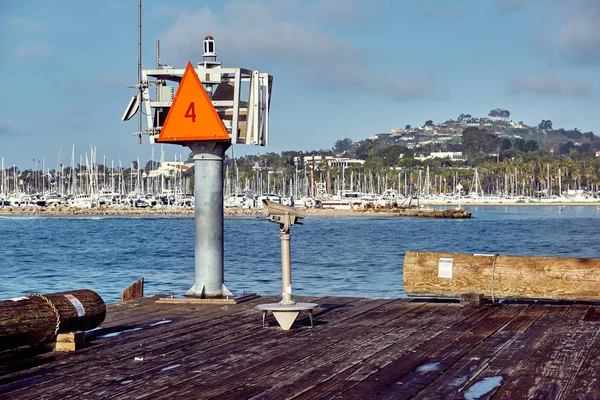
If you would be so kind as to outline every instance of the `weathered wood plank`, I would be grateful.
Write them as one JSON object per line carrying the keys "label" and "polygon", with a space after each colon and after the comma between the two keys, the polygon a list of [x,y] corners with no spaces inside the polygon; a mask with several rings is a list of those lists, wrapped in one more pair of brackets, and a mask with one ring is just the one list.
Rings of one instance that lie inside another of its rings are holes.
{"label": "weathered wood plank", "polygon": [[467,330],[460,328],[450,330],[448,335],[441,335],[417,348],[411,356],[396,361],[377,372],[355,386],[349,391],[343,394],[353,397],[357,394],[377,393],[378,397],[388,399],[412,397],[469,351],[498,330],[522,310],[524,306],[507,307],[507,306],[488,316]]}
{"label": "weathered wood plank", "polygon": [[[231,383],[280,369],[280,365],[293,363],[305,358],[323,353],[333,344],[344,339],[343,334],[359,333],[365,329],[364,325],[353,322],[362,321],[362,316],[359,314],[333,326],[318,323],[319,316],[315,317],[316,323],[315,328],[296,331],[285,332],[278,329],[262,330],[262,339],[243,347],[237,347],[235,355],[226,354],[227,362],[222,362],[211,368],[191,360],[181,369],[162,380],[156,382],[165,388],[158,392],[151,392],[148,396],[160,395],[165,391],[176,396],[182,397],[191,395],[198,390],[198,378],[202,378],[202,393],[203,397],[219,396],[221,392],[226,391],[222,384],[223,380]],[[382,312],[375,320],[374,324],[378,324],[397,318],[411,310],[422,306],[422,304],[400,301],[381,306],[376,311],[387,308],[387,312]],[[187,370],[192,370],[202,368],[203,373],[195,379],[183,378],[179,376]],[[315,341],[313,336],[326,331],[327,335]],[[214,376],[218,371],[218,379]]]}
{"label": "weathered wood plank", "polygon": [[[425,330],[440,322],[438,311],[447,305],[429,303],[401,317],[402,325],[398,320],[392,320],[386,323],[374,326],[355,335],[347,336],[342,340],[329,346],[327,350],[327,358],[306,357],[273,372],[262,375],[258,383],[255,379],[250,378],[243,382],[243,386],[233,388],[221,394],[226,398],[250,398],[255,395],[266,396],[273,398],[280,398],[291,392],[300,393],[309,389],[349,368],[358,364],[372,355],[400,341],[410,340],[410,336],[421,330]],[[458,317],[453,313],[446,313],[445,316]],[[262,387],[266,385],[267,389]]]}
{"label": "weathered wood plank", "polygon": [[[162,325],[158,325],[151,328],[128,333],[126,337],[114,337],[103,343],[110,344],[115,348],[102,353],[102,357],[97,358],[81,355],[81,358],[93,361],[93,366],[81,364],[68,370],[76,376],[80,373],[94,373],[96,369],[106,369],[107,364],[118,369],[122,365],[134,365],[139,368],[139,363],[131,363],[137,355],[144,357],[149,361],[158,359],[165,360],[168,355],[177,356],[187,353],[190,345],[203,333],[208,333],[198,345],[204,348],[218,347],[213,341],[222,339],[229,342],[243,338],[250,333],[245,328],[260,326],[260,318],[252,304],[244,303],[236,306],[206,307],[206,311],[211,311],[218,314],[211,316],[204,313],[194,317]],[[45,388],[39,392],[41,396],[68,388],[76,381],[74,377],[73,382],[69,379],[62,379],[54,385],[47,383]],[[114,374],[104,372],[99,379],[114,380]],[[83,390],[88,386],[87,382],[79,382],[78,387]],[[120,374],[131,374],[131,368],[126,368]],[[238,319],[230,317],[233,315],[239,315]],[[233,329],[239,323],[240,329]],[[119,361],[121,364],[109,364]],[[28,392],[35,392],[28,388]],[[345,298],[345,302],[351,301]]]}
{"label": "weathered wood plank", "polygon": [[[411,360],[418,348],[422,348],[424,343],[436,341],[435,347],[438,345],[437,339],[441,336],[447,337],[448,333],[459,326],[471,326],[476,321],[494,313],[498,310],[489,308],[481,309],[463,308],[454,303],[451,308],[445,307],[443,313],[438,313],[437,322],[427,329],[423,329],[410,336],[409,339],[391,345],[360,363],[340,373],[323,383],[318,385],[312,390],[299,397],[309,399],[330,397],[342,393],[342,397],[349,396],[364,396],[366,392],[356,393],[346,393],[349,389],[387,367],[404,358]],[[366,395],[377,393],[367,391]]]}
{"label": "weathered wood plank", "polygon": [[[188,305],[150,305],[146,299],[133,300],[129,305],[109,305],[105,328],[89,333],[93,345],[65,358],[47,356],[47,364],[19,372],[0,375],[0,400],[107,398],[115,399],[206,398],[394,398],[447,399],[469,397],[532,397],[597,398],[600,393],[597,372],[600,366],[600,307],[589,305],[507,304],[496,306],[485,304],[479,308],[461,307],[457,302],[383,299],[379,300],[329,297],[320,299],[313,329],[297,329],[285,332],[277,328],[262,328],[260,312],[255,309],[257,302],[226,306],[195,307]],[[99,335],[133,327],[144,328],[102,340]],[[486,392],[481,386],[486,379],[492,381],[492,389]],[[11,358],[0,352],[0,361]],[[263,298],[264,303],[277,300]],[[309,323],[304,316],[300,323]]]}
{"label": "weathered wood plank", "polygon": [[143,297],[144,291],[144,278],[142,277],[127,288],[122,291],[121,297],[121,301],[125,301],[137,299]]}
{"label": "weathered wood plank", "polygon": [[574,330],[586,314],[590,306],[579,306],[575,305],[570,307],[568,311],[552,329],[540,344],[534,350],[524,362],[519,365],[513,375],[505,381],[494,395],[494,398],[505,399],[511,399],[534,395],[536,391],[543,391],[545,398],[556,398],[564,383],[557,379],[549,384],[542,387],[536,387],[537,383],[541,382],[544,373],[561,351],[570,339]]}
{"label": "weathered wood plank", "polygon": [[[116,353],[108,352],[104,357],[110,357],[120,362],[115,365],[111,365],[108,373],[104,373],[100,379],[103,382],[114,382],[119,390],[126,388],[119,383],[124,380],[130,380],[138,375],[146,373],[155,373],[163,368],[172,360],[174,365],[184,360],[193,360],[195,351],[205,357],[213,353],[216,361],[221,354],[228,351],[227,345],[243,345],[253,342],[250,335],[256,335],[261,329],[260,315],[251,304],[243,303],[235,306],[223,306],[220,310],[245,310],[237,314],[238,318],[226,318],[223,322],[221,317],[211,320],[209,324],[202,324],[194,329],[188,331],[187,328],[195,328],[186,321],[186,330],[175,329],[168,324],[163,329],[169,337],[158,340],[154,337],[148,337],[148,333],[132,332],[133,343],[119,346],[120,351]],[[325,313],[334,308],[356,301],[356,298],[325,298],[325,305],[321,310],[317,310],[316,314]],[[85,382],[78,385],[80,394],[83,390],[90,390],[97,394],[102,394],[104,390],[96,389],[95,385]],[[44,392],[62,390],[70,384],[68,380],[44,390]],[[144,357],[145,363],[134,362],[135,356]],[[108,361],[99,360],[100,368],[105,368]],[[139,344],[143,336],[144,347],[140,349]],[[197,341],[197,337],[202,337],[201,342]]]}
{"label": "weathered wood plank", "polygon": [[460,388],[475,377],[484,368],[503,350],[508,346],[520,335],[526,330],[545,312],[545,307],[542,306],[530,305],[516,316],[507,324],[502,327],[502,328],[465,355],[435,380],[416,395],[414,399],[435,399],[433,398],[447,399]]}
{"label": "weathered wood plank", "polygon": [[[567,312],[569,308],[568,306],[544,306],[545,312],[534,323],[498,354],[479,370],[475,371],[466,383],[459,390],[448,398],[458,398],[462,399],[465,393],[468,394],[476,392],[481,394],[481,398],[486,399],[491,397],[499,387],[490,384],[496,382],[501,385],[514,374],[517,369],[543,341],[553,328]],[[486,386],[486,391],[481,388]]]}
{"label": "weathered wood plank", "polygon": [[[600,398],[600,378],[597,373],[600,371],[600,308],[596,307],[590,309],[580,324],[578,331],[587,331],[587,334],[579,335],[577,344],[573,342],[566,350],[566,355],[572,355],[567,359],[560,357],[561,363],[554,363],[558,369],[569,368],[568,374],[569,378],[560,394],[561,398],[572,399],[596,399]],[[572,352],[580,353],[580,348],[584,354],[579,354],[573,355]],[[588,339],[594,340],[588,344]]]}
{"label": "weathered wood plank", "polygon": [[[188,340],[195,335],[193,327],[199,325],[205,330],[222,331],[230,328],[223,326],[228,317],[237,313],[244,315],[256,315],[252,305],[248,304],[233,308],[223,307],[211,307],[195,308],[199,312],[185,311],[185,307],[169,310],[169,317],[175,313],[182,317],[187,314],[187,318],[181,318],[173,317],[173,323],[156,325],[148,329],[150,324],[155,324],[161,320],[157,318],[156,313],[145,314],[141,320],[132,318],[136,323],[118,327],[118,329],[111,329],[92,332],[91,339],[98,343],[93,347],[94,351],[100,346],[106,345],[110,349],[102,356],[107,357],[132,357],[141,350],[139,343],[145,343],[144,351],[155,348],[160,349],[166,346],[178,347],[175,342]],[[138,331],[127,332],[121,336],[104,339],[98,339],[98,335],[119,333],[127,330],[145,328]],[[77,359],[91,359],[85,353],[93,351],[90,349],[85,349],[76,354]],[[28,371],[11,377],[15,379],[27,379],[33,372]],[[81,365],[79,369],[83,371],[91,367],[88,365]],[[169,307],[161,307],[154,305],[155,309],[165,309]],[[230,318],[229,322],[234,323],[236,318]],[[99,363],[95,365],[100,367],[103,365]],[[4,381],[0,377],[0,384]],[[66,364],[64,368],[70,368]],[[74,373],[80,373],[76,369]]]}

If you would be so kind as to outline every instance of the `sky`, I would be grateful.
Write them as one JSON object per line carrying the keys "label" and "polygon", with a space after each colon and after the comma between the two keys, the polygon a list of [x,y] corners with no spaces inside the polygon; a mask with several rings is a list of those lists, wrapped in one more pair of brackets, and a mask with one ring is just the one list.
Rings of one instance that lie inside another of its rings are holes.
{"label": "sky", "polygon": [[[144,0],[142,5],[143,25],[143,68],[152,69],[155,65],[155,40],[161,41],[161,62],[180,68],[202,61],[202,39],[209,34],[215,38],[218,57],[225,67],[241,67],[270,73],[274,78],[271,106],[270,141],[267,147],[235,145],[228,155],[260,154],[290,150],[331,149],[337,140],[347,138],[357,141],[407,125],[420,126],[430,119],[437,123],[456,118],[463,112],[482,117],[495,107],[510,110],[512,120],[536,126],[543,118],[553,120],[554,127],[575,128],[600,134],[600,0],[363,0],[174,0],[170,1]],[[73,144],[77,163],[95,145],[98,160],[128,166],[133,160],[148,161],[153,151],[146,135],[141,145],[132,134],[137,130],[137,118],[124,122],[120,119],[135,89],[126,87],[137,82],[137,0],[106,0],[99,2],[65,0],[3,0],[0,5],[0,58],[2,93],[0,104],[0,153],[6,167],[15,164],[22,169],[38,168],[42,159],[47,169],[70,164]],[[176,145],[163,145],[167,161],[189,153],[189,149]],[[160,154],[160,145],[154,145],[155,159]]]}

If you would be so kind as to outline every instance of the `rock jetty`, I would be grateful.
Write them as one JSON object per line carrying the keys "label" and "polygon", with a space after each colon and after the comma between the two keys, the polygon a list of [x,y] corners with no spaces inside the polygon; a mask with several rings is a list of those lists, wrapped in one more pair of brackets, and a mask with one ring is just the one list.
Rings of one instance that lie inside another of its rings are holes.
{"label": "rock jetty", "polygon": [[[64,206],[55,208],[33,207],[0,207],[0,215],[5,216],[31,215],[35,216],[66,217],[110,216],[119,217],[166,217],[188,217],[193,216],[194,212],[193,208],[172,208],[168,207],[156,208],[141,208],[123,207],[73,208]],[[444,218],[471,218],[472,214],[461,209],[446,209],[442,210],[423,208],[374,208],[370,209],[344,210],[322,209],[305,209],[308,216],[347,216],[368,217],[372,216],[399,217]],[[264,217],[266,212],[262,209],[244,208],[226,208],[224,212],[225,217]]]}

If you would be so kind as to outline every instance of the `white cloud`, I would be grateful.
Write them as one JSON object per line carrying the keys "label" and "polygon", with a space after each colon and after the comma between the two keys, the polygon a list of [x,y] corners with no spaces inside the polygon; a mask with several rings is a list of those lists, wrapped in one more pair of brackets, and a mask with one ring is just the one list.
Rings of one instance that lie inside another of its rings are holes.
{"label": "white cloud", "polygon": [[572,79],[561,79],[552,74],[541,74],[526,76],[518,75],[514,76],[509,83],[509,87],[512,94],[518,95],[523,94],[530,94],[546,96],[588,96],[593,94],[589,84],[583,81]]}
{"label": "white cloud", "polygon": [[559,2],[561,19],[560,24],[554,35],[554,45],[559,51],[568,56],[574,61],[580,63],[591,63],[600,61],[600,1],[596,0],[569,0],[571,1]]}
{"label": "white cloud", "polygon": [[357,11],[357,0],[321,0],[314,5],[316,14],[324,17],[331,21],[350,22],[354,22],[360,20],[361,16]]}
{"label": "white cloud", "polygon": [[48,43],[40,41],[36,42],[30,41],[26,41],[28,42],[23,42],[17,45],[15,52],[15,56],[20,59],[34,59],[41,58],[45,57],[49,55],[51,51],[50,45]]}
{"label": "white cloud", "polygon": [[8,136],[8,135],[20,133],[22,130],[20,127],[10,122],[6,121],[1,121],[0,119],[0,136]]}
{"label": "white cloud", "polygon": [[499,8],[506,11],[513,11],[521,9],[533,2],[533,0],[498,0],[497,3]]}
{"label": "white cloud", "polygon": [[40,23],[23,17],[13,16],[9,16],[4,19],[4,26],[6,30],[12,33],[19,33],[23,34],[40,32],[44,26]]}
{"label": "white cloud", "polygon": [[361,67],[370,56],[382,56],[368,54],[368,49],[361,47],[344,37],[331,33],[330,25],[347,23],[351,27],[358,23],[370,24],[372,20],[365,15],[373,15],[375,6],[369,6],[371,10],[360,10],[357,2],[350,0],[329,0],[322,2],[300,2],[289,0],[231,0],[218,15],[207,7],[191,12],[179,12],[175,22],[165,33],[161,41],[167,57],[174,56],[175,60],[164,59],[170,63],[199,59],[202,52],[202,39],[209,34],[215,38],[218,55],[226,54],[228,65],[239,65],[271,71],[276,67],[290,79],[303,79],[312,84],[344,89],[350,88],[363,89],[368,86],[374,93],[387,94],[398,100],[405,100],[423,97],[424,90],[433,88],[433,81],[429,79],[425,86],[423,78],[400,77],[382,84],[370,84],[366,81],[376,81],[378,76],[394,76],[398,74],[390,71],[379,71],[369,67]]}
{"label": "white cloud", "polygon": [[452,6],[446,6],[438,4],[428,4],[422,3],[417,5],[418,9],[419,7],[425,15],[431,18],[445,20],[451,19],[453,20],[460,19],[464,18],[464,14],[457,8]]}
{"label": "white cloud", "polygon": [[497,0],[497,5],[501,10],[510,11],[517,11],[525,8],[530,5],[535,5],[532,15],[535,19],[532,23],[540,26],[538,30],[538,44],[543,43],[543,48],[550,51],[560,58],[575,64],[592,64],[600,62],[600,0],[546,0],[542,1],[530,0]]}

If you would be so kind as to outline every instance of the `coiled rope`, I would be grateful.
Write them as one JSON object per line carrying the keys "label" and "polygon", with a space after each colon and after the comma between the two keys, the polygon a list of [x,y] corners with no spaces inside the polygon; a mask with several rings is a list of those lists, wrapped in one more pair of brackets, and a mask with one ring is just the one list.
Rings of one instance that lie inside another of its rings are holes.
{"label": "coiled rope", "polygon": [[60,316],[58,310],[55,306],[50,299],[43,295],[38,293],[32,293],[26,296],[29,297],[38,297],[44,300],[51,308],[56,320],[56,323],[55,328],[53,334],[50,335],[46,337],[43,341],[47,341],[46,340],[56,336],[58,333],[60,326],[61,321]]}

